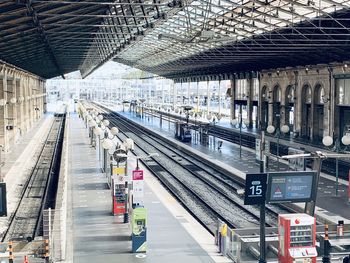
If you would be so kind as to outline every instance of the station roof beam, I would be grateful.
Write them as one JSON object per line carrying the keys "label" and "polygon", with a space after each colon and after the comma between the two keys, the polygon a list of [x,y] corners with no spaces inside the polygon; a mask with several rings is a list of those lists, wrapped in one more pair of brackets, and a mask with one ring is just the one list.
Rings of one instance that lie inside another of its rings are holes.
{"label": "station roof beam", "polygon": [[101,0],[5,0],[0,2],[0,59],[45,78],[49,78],[78,70],[86,77],[105,62],[111,59],[159,75],[170,78],[182,78],[218,74],[231,74],[235,72],[324,63],[350,61],[350,3],[346,0],[249,0],[123,0],[119,1]]}

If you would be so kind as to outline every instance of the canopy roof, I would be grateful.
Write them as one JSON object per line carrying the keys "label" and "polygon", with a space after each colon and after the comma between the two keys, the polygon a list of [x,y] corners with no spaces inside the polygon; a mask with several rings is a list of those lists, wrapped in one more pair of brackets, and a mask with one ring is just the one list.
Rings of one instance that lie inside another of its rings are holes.
{"label": "canopy roof", "polygon": [[49,78],[79,69],[84,77],[110,59],[163,76],[173,78],[210,74],[220,74],[280,67],[345,61],[350,59],[349,45],[350,27],[350,18],[349,1],[343,0],[177,0],[121,0],[117,1],[97,0],[2,0],[0,4],[0,58],[8,62],[45,78]]}

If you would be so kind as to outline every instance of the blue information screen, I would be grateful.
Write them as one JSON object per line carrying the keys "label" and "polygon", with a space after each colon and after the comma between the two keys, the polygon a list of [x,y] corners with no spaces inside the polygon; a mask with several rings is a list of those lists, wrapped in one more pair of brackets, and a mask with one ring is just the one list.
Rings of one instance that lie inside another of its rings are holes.
{"label": "blue information screen", "polygon": [[283,173],[279,172],[277,173],[269,173],[268,186],[268,192],[267,201],[271,203],[284,202],[308,202],[314,199],[315,193],[315,184],[317,173],[315,172],[285,172]]}

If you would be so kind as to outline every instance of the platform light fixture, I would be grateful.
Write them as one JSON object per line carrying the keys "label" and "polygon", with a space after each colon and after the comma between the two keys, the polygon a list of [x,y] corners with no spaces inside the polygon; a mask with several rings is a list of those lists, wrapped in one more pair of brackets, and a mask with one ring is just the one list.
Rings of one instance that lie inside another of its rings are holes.
{"label": "platform light fixture", "polygon": [[100,138],[103,136],[104,132],[102,129],[103,128],[97,127],[95,127],[94,130],[95,135],[96,135]]}
{"label": "platform light fixture", "polygon": [[114,144],[114,143],[111,139],[107,138],[105,138],[102,143],[102,145],[103,149],[108,150],[112,148]]}
{"label": "platform light fixture", "polygon": [[342,69],[343,72],[347,71],[348,65],[347,63],[344,63]]}
{"label": "platform light fixture", "polygon": [[112,127],[110,130],[111,134],[114,136],[115,136],[119,133],[119,129],[116,127]]}
{"label": "platform light fixture", "polygon": [[106,127],[108,127],[110,123],[110,121],[106,119],[102,121],[103,125]]}
{"label": "platform light fixture", "polygon": [[268,133],[272,135],[273,134],[276,132],[277,140],[277,149],[276,153],[277,159],[277,168],[279,171],[279,149],[280,139],[281,131],[283,134],[287,134],[288,133],[290,129],[288,125],[282,125],[282,127],[277,126],[277,129],[275,126],[271,125],[269,125],[266,130]]}

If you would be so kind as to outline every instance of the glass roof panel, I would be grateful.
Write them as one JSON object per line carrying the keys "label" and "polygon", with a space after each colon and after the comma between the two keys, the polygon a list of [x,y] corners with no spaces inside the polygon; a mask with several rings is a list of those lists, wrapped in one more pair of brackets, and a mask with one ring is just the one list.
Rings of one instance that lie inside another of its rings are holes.
{"label": "glass roof panel", "polygon": [[[336,9],[339,10],[345,6],[349,6],[349,2],[343,2],[340,0],[322,0],[318,1],[308,0],[256,0],[252,1],[248,0],[239,1],[223,0],[202,0],[190,1],[188,0],[180,11],[165,22],[146,35],[141,42],[137,42],[130,48],[126,49],[116,56],[143,66],[155,66],[168,62],[195,55],[201,52],[217,48],[232,43],[239,44],[242,40],[261,35],[277,29],[297,24],[303,21],[311,19],[321,15],[326,16]],[[310,24],[313,28],[318,26]],[[299,34],[296,29],[295,34]],[[142,56],[139,54],[148,54]]]}

